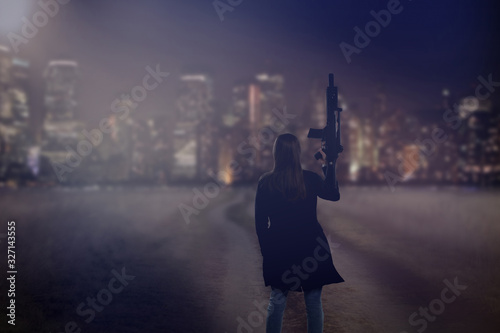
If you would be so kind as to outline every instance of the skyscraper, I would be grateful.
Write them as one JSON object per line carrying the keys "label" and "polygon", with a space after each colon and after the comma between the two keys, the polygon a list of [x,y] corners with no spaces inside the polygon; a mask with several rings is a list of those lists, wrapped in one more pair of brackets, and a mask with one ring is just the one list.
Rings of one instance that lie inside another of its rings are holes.
{"label": "skyscraper", "polygon": [[387,95],[382,85],[378,85],[374,96],[372,100],[372,106],[370,116],[370,123],[372,127],[373,142],[372,146],[373,154],[373,160],[372,169],[375,173],[374,177],[381,179],[380,175],[384,172],[379,171],[380,165],[380,158],[382,151],[384,145],[386,141],[384,137],[383,124],[387,122],[389,115],[387,104]]}
{"label": "skyscraper", "polygon": [[0,120],[7,120],[11,119],[12,115],[12,110],[11,110],[9,94],[8,93],[10,81],[10,77],[12,62],[12,57],[9,48],[0,44]]}
{"label": "skyscraper", "polygon": [[[284,93],[284,78],[282,74],[274,72],[261,72],[255,76],[256,84],[250,86],[249,96],[250,102],[250,113],[251,135],[255,135],[259,139],[259,132],[262,131],[259,141],[256,159],[256,169],[259,175],[263,172],[270,171],[273,167],[274,162],[272,155],[272,142],[268,142],[262,138],[264,135],[264,129],[272,125],[272,121],[274,116],[273,111],[275,108],[280,110],[286,107]],[[271,131],[266,132],[271,134]]]}
{"label": "skyscraper", "polygon": [[11,102],[8,91],[10,82],[10,72],[12,59],[11,57],[10,50],[6,46],[0,45],[0,178],[5,178],[7,175],[7,171],[10,163],[11,155],[11,149],[12,143],[15,133],[10,125],[12,118]]}
{"label": "skyscraper", "polygon": [[16,123],[23,126],[28,126],[28,121],[30,116],[29,101],[30,96],[29,75],[30,63],[23,59],[14,57],[12,61],[10,85],[10,90],[12,111],[12,115]]}
{"label": "skyscraper", "polygon": [[29,172],[27,165],[27,161],[29,146],[31,141],[29,134],[29,105],[28,76],[29,62],[12,56],[8,47],[0,45],[0,178],[16,179],[27,177]]}
{"label": "skyscraper", "polygon": [[477,184],[483,186],[498,180],[500,172],[499,142],[498,133],[500,125],[500,118],[496,112],[493,112],[491,100],[476,101],[476,103],[469,103],[463,99],[458,103],[462,107],[472,104],[477,106],[474,109],[462,110],[467,112],[461,112],[465,125],[460,128],[460,153],[461,177],[464,182]]}
{"label": "skyscraper", "polygon": [[272,110],[276,108],[280,109],[285,106],[284,87],[284,78],[282,74],[278,73],[261,72],[255,76],[256,82],[260,89],[260,107],[262,114],[260,126],[267,126],[271,125],[272,117],[273,117]]}
{"label": "skyscraper", "polygon": [[214,122],[215,116],[213,105],[213,80],[211,76],[207,71],[201,70],[187,70],[180,77],[180,84],[178,92],[176,121],[173,138],[174,144],[173,149],[174,158],[170,173],[170,180],[206,180],[210,178],[206,171],[212,169],[214,172],[217,167],[216,135],[217,127]]}
{"label": "skyscraper", "polygon": [[77,107],[76,96],[76,87],[78,76],[78,66],[77,62],[69,60],[53,60],[55,61],[50,61],[44,73],[44,77],[46,81],[45,97],[46,119],[50,121],[56,121],[73,120],[76,107]]}
{"label": "skyscraper", "polygon": [[[42,167],[43,176],[52,179],[55,174],[53,168],[54,162],[61,163],[65,163],[70,149],[77,150],[77,144],[82,137],[83,123],[75,119],[75,113],[77,105],[76,98],[76,89],[78,77],[78,65],[76,61],[62,59],[50,61],[43,74],[45,81],[44,103],[45,109],[45,118],[43,124],[42,159],[46,162]],[[51,166],[47,166],[47,161]]]}

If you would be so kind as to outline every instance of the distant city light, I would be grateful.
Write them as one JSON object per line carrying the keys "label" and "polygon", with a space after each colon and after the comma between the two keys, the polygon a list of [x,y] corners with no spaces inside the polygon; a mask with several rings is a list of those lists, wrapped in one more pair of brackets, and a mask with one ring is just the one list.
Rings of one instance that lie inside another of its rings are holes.
{"label": "distant city light", "polygon": [[39,173],[40,169],[40,147],[38,146],[34,146],[29,148],[28,153],[28,159],[27,163],[34,176],[35,175],[36,177]]}
{"label": "distant city light", "polygon": [[184,81],[199,81],[203,82],[207,81],[207,77],[204,75],[183,75],[182,77],[181,75],[181,80]]}
{"label": "distant city light", "polygon": [[472,96],[467,96],[469,97],[466,97],[461,100],[458,108],[460,116],[465,119],[466,118],[473,112],[477,111],[479,108],[479,101],[476,97]]}

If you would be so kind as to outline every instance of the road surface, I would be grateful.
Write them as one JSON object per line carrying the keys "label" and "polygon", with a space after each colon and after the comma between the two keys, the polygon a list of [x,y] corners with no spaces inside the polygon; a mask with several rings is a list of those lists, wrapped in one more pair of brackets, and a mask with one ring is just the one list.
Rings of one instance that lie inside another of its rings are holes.
{"label": "road surface", "polygon": [[[6,190],[0,193],[0,205],[3,224],[0,233],[5,233],[7,220],[16,220],[16,326],[8,325],[4,315],[0,327],[3,332],[106,332],[265,332],[265,310],[270,290],[263,285],[260,253],[253,225],[253,187],[224,188],[204,201],[196,201],[192,186],[169,188],[113,188]],[[497,332],[500,294],[498,260],[500,256],[498,193],[489,191],[472,192],[465,189],[399,188],[395,193],[379,188],[344,188],[340,202],[318,201],[318,217],[330,241],[336,267],[347,282],[324,287],[325,332]],[[306,319],[302,293],[291,293],[285,314],[283,332],[306,332]],[[3,309],[6,305],[6,264],[2,260],[0,289]],[[179,207],[191,207],[193,211],[187,224]],[[0,237],[2,252],[6,253],[6,240]]]}

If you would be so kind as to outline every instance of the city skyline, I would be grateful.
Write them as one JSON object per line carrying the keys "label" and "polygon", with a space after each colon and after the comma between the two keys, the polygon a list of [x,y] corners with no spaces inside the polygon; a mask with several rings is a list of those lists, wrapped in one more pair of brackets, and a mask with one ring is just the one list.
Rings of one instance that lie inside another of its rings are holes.
{"label": "city skyline", "polygon": [[[149,0],[147,6],[133,1],[67,1],[47,0],[34,3],[0,1],[2,20],[0,40],[3,54],[2,71],[11,71],[12,81],[2,78],[2,109],[4,142],[12,142],[13,133],[27,133],[14,139],[27,151],[26,140],[40,146],[42,155],[63,158],[70,148],[76,161],[89,164],[87,170],[100,168],[91,165],[123,159],[124,170],[113,172],[119,178],[144,177],[148,174],[189,174],[188,178],[206,179],[207,171],[218,172],[228,160],[244,158],[245,147],[271,123],[276,109],[298,116],[285,130],[297,134],[306,151],[316,147],[305,138],[307,128],[323,126],[324,90],[327,72],[335,73],[346,122],[343,137],[347,149],[339,162],[346,165],[339,173],[340,179],[397,183],[418,180],[445,179],[451,183],[470,177],[459,173],[495,172],[499,95],[495,90],[498,85],[496,30],[490,28],[497,23],[490,9],[491,1],[465,2],[456,7],[450,0],[437,4],[391,0],[353,4],[322,2],[312,4],[240,3],[231,7],[198,1],[168,5],[161,1]],[[249,180],[272,167],[271,147],[268,142],[256,153],[243,178]],[[151,144],[162,151],[158,159],[145,152]],[[12,114],[23,119],[15,129],[10,125]],[[106,135],[106,128],[115,128],[118,134]],[[233,176],[224,176],[230,181],[238,180]]]}
{"label": "city skyline", "polygon": [[[237,80],[232,89],[232,100],[228,103],[218,103],[214,93],[218,83],[214,78],[214,73],[201,66],[186,66],[178,77],[147,66],[142,88],[137,85],[111,102],[109,114],[99,121],[100,129],[91,129],[91,123],[82,121],[76,114],[81,101],[78,97],[80,63],[63,58],[50,60],[43,72],[44,88],[29,84],[29,60],[19,59],[9,52],[8,47],[2,46],[1,70],[3,74],[2,141],[12,148],[3,149],[3,158],[11,158],[40,172],[40,179],[50,180],[48,163],[43,164],[43,157],[48,160],[60,183],[66,181],[62,175],[76,174],[79,182],[123,181],[160,179],[168,183],[183,181],[205,181],[218,176],[222,182],[255,181],[259,174],[272,168],[271,141],[263,142],[262,135],[272,125],[276,112],[286,112],[287,102],[283,93],[287,83],[286,76],[277,72],[256,72],[253,78]],[[500,142],[498,108],[489,97],[491,76],[479,78],[474,96],[462,96],[454,100],[447,89],[441,90],[441,101],[435,109],[442,116],[438,121],[419,118],[403,110],[389,108],[391,96],[380,84],[371,98],[371,108],[360,110],[340,95],[345,127],[342,138],[347,151],[340,160],[339,180],[356,183],[386,183],[392,190],[397,183],[416,182],[467,183],[496,184],[500,178],[500,161],[498,157]],[[283,131],[296,133],[306,151],[318,148],[306,138],[307,128],[325,126],[324,80],[316,79],[309,92],[309,100],[302,110],[290,114],[298,119],[271,136],[276,136]],[[176,86],[176,109],[174,114],[141,115],[140,108],[149,91],[154,91],[164,79],[152,84],[148,81],[159,73]],[[43,134],[30,133],[31,97],[33,89],[44,90],[44,120],[39,126]],[[245,172],[239,175],[226,171],[228,162],[244,168]],[[33,151],[42,155],[41,164],[33,163]],[[17,115],[23,119],[21,130],[12,121]],[[313,161],[305,159],[304,166],[315,169]],[[148,147],[153,144],[156,148],[152,152]],[[9,139],[9,132],[17,134]]]}
{"label": "city skyline", "polygon": [[[308,0],[0,0],[0,210],[4,223],[0,231],[0,245],[4,247],[3,319],[0,332],[265,332],[282,330],[288,332],[496,332],[500,326],[499,208],[500,190],[500,16],[495,0]],[[285,303],[276,300],[289,294]]]}

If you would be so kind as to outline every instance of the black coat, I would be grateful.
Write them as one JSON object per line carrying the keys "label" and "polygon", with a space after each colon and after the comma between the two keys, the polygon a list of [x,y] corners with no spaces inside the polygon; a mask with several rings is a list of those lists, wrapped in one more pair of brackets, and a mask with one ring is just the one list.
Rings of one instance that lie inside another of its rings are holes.
{"label": "black coat", "polygon": [[317,174],[308,170],[303,170],[304,180],[306,186],[307,198],[294,201],[289,201],[277,190],[268,189],[266,183],[269,179],[269,173],[263,175],[259,180],[255,201],[255,225],[263,259],[263,275],[266,287],[270,285],[285,290],[301,291],[313,289],[327,284],[343,282],[342,278],[334,267],[328,242],[316,215],[317,197],[332,201],[338,201],[340,197],[339,190],[327,184],[327,179],[331,180],[331,176],[324,180]]}

